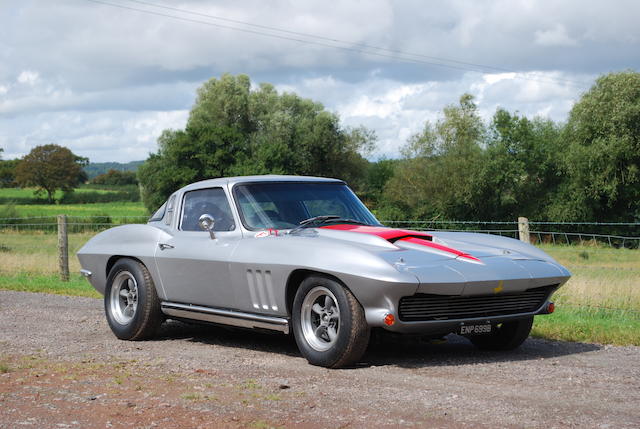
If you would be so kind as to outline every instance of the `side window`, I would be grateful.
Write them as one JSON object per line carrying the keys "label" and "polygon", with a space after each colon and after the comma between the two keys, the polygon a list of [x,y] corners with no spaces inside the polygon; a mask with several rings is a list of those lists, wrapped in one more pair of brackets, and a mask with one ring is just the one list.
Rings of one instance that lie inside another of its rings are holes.
{"label": "side window", "polygon": [[226,194],[222,188],[209,188],[185,193],[183,204],[183,210],[181,228],[184,231],[201,231],[198,222],[201,215],[206,214],[210,214],[215,220],[214,231],[230,231],[235,229],[235,225]]}
{"label": "side window", "polygon": [[175,204],[176,195],[172,195],[167,204],[166,211],[164,218],[164,222],[166,225],[170,225],[173,217],[173,215]]}

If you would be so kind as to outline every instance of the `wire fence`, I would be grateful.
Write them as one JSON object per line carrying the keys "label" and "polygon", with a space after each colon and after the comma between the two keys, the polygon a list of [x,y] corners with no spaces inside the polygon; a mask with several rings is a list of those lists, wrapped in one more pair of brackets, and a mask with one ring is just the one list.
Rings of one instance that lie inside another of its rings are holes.
{"label": "wire fence", "polygon": [[[142,224],[148,222],[148,216],[66,216],[66,222],[69,233],[78,233],[91,231],[98,232],[116,226],[128,224]],[[43,232],[56,233],[58,225],[57,216],[38,216],[36,217],[28,217],[0,218],[0,232],[12,232],[16,233],[23,232]]]}
{"label": "wire fence", "polygon": [[[640,222],[546,222],[527,221],[528,225],[527,230],[528,240],[534,244],[597,245],[603,245],[615,248],[640,249]],[[427,220],[397,220],[395,221],[381,221],[385,225],[422,231],[436,231],[469,232],[492,234],[514,238],[521,238],[520,221],[471,221]]]}
{"label": "wire fence", "polygon": [[[528,221],[529,229],[528,234],[530,242],[534,244],[601,245],[617,248],[640,249],[640,223],[608,222],[544,222]],[[492,234],[514,238],[522,238],[518,221],[472,221],[440,220],[389,220],[381,222],[389,226],[424,231],[470,232]],[[127,224],[139,224],[147,222],[148,216],[67,216],[68,233],[97,232],[115,226]],[[57,229],[57,216],[0,218],[0,232],[46,232],[55,233]]]}

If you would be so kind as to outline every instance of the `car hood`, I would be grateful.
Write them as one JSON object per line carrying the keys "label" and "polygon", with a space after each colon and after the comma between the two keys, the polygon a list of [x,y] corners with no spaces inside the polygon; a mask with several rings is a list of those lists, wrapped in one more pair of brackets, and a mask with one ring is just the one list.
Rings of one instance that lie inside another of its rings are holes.
{"label": "car hood", "polygon": [[[321,235],[357,243],[383,245],[383,240],[399,249],[414,250],[422,253],[422,260],[438,260],[459,259],[482,264],[482,259],[493,257],[507,257],[514,259],[547,260],[551,259],[547,254],[532,246],[526,245],[520,241],[487,234],[436,232],[427,232],[393,228],[344,224],[326,226],[318,228]],[[374,241],[369,237],[378,237]]]}
{"label": "car hood", "polygon": [[536,287],[563,284],[571,274],[542,250],[515,239],[486,234],[450,232],[425,232],[390,228],[353,225],[332,225],[318,228],[319,235],[349,241],[356,245],[373,246],[379,247],[378,256],[384,259],[399,271],[409,272],[417,277],[422,286],[418,291],[423,293],[478,294],[504,292],[516,292]]}

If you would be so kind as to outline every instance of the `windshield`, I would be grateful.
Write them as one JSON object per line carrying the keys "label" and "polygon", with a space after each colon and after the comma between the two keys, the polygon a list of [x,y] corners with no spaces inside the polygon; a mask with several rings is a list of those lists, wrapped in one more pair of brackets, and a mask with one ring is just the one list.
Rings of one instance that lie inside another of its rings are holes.
{"label": "windshield", "polygon": [[316,216],[337,216],[341,219],[347,219],[370,225],[380,225],[374,216],[344,183],[282,183],[266,182],[250,184],[239,185],[234,188],[235,197],[238,204],[243,224],[250,230],[256,230],[269,228],[284,229],[296,228],[300,222]]}

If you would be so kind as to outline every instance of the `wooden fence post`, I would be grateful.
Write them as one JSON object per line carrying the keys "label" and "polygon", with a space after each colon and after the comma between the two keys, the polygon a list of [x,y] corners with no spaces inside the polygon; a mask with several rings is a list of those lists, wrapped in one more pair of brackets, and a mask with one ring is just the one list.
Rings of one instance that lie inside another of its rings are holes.
{"label": "wooden fence post", "polygon": [[60,279],[65,282],[69,281],[69,271],[68,248],[67,223],[66,215],[57,215],[58,239],[58,248]]}
{"label": "wooden fence post", "polygon": [[518,220],[518,225],[519,239],[524,242],[526,243],[530,243],[530,237],[529,222],[527,218],[525,217],[519,217]]}

